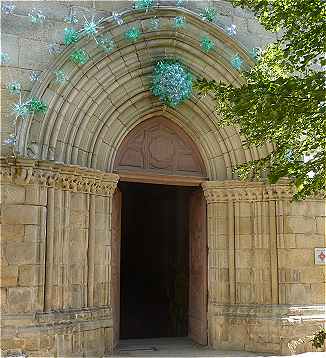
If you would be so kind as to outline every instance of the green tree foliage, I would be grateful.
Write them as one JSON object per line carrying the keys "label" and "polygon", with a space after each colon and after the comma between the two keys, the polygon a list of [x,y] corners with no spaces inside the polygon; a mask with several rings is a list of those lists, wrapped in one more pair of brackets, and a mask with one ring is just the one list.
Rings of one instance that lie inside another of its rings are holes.
{"label": "green tree foliage", "polygon": [[275,150],[271,154],[262,159],[246,163],[235,169],[240,178],[252,180],[267,176],[271,183],[275,183],[282,177],[289,177],[297,189],[295,195],[297,199],[324,192],[326,176],[325,169],[326,130],[325,113],[326,106],[325,99],[325,35],[326,31],[325,14],[326,2],[318,0],[232,0],[233,5],[251,10],[266,29],[280,34],[280,39],[262,51],[255,65],[249,71],[242,73],[244,83],[237,88],[225,83],[198,79],[194,87],[202,94],[213,93],[217,106],[216,110],[222,114],[222,125],[238,125],[248,145],[260,146],[267,142],[273,143]]}

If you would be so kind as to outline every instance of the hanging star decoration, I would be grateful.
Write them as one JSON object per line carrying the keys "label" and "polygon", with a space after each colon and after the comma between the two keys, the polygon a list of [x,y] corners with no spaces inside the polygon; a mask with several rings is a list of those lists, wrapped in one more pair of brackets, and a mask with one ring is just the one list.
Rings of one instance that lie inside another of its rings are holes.
{"label": "hanging star decoration", "polygon": [[213,40],[209,37],[207,36],[203,36],[201,40],[201,48],[205,53],[209,53],[211,51],[215,49],[215,44]]}
{"label": "hanging star decoration", "polygon": [[11,145],[11,146],[16,144],[16,138],[15,134],[10,134],[3,142],[3,144],[7,145]]}
{"label": "hanging star decoration", "polygon": [[112,16],[114,21],[120,26],[124,23],[124,22],[121,16],[118,12],[112,12]]}
{"label": "hanging star decoration", "polygon": [[174,26],[176,29],[185,27],[186,23],[186,18],[183,16],[178,16],[174,18],[173,17],[173,22]]}
{"label": "hanging star decoration", "polygon": [[227,26],[227,33],[231,36],[235,36],[237,33],[237,28],[235,24],[231,24],[228,28]]}
{"label": "hanging star decoration", "polygon": [[141,31],[140,31],[139,27],[135,26],[131,26],[124,34],[125,38],[127,41],[134,42],[138,40],[141,35]]}
{"label": "hanging star decoration", "polygon": [[111,53],[115,47],[115,43],[113,39],[110,37],[105,37],[104,36],[96,38],[97,45],[106,53]]}
{"label": "hanging star decoration", "polygon": [[1,52],[0,51],[0,56],[1,64],[8,64],[10,60],[10,58],[8,54],[9,53]]}
{"label": "hanging star decoration", "polygon": [[154,0],[135,0],[134,3],[134,8],[137,10],[146,10],[144,11],[148,12],[148,10],[154,6]]}
{"label": "hanging star decoration", "polygon": [[211,22],[215,21],[215,20],[217,16],[217,10],[215,8],[211,7],[204,7],[206,8],[202,9],[200,14],[202,19],[205,21]]}
{"label": "hanging star decoration", "polygon": [[150,29],[153,31],[155,31],[159,29],[160,27],[160,21],[156,16],[152,18],[151,18],[149,22],[150,26]]}
{"label": "hanging star decoration", "polygon": [[10,94],[15,95],[20,95],[21,93],[21,86],[20,82],[16,81],[15,81],[8,83],[7,88]]}
{"label": "hanging star decoration", "polygon": [[35,71],[32,71],[30,74],[30,80],[33,82],[38,81],[40,76],[40,73]]}
{"label": "hanging star decoration", "polygon": [[73,28],[65,28],[64,31],[64,44],[67,46],[74,43],[78,42],[79,38],[79,35],[77,31]]}
{"label": "hanging star decoration", "polygon": [[102,27],[103,29],[103,26],[100,26],[100,25],[103,20],[103,19],[98,20],[100,21],[95,21],[95,17],[93,16],[91,20],[88,20],[85,16],[84,18],[85,20],[83,28],[81,30],[81,35],[83,36],[87,36],[93,38],[95,38],[95,36]]}
{"label": "hanging star decoration", "polygon": [[16,7],[16,5],[12,2],[6,2],[4,3],[3,3],[1,8],[3,13],[6,15],[12,15]]}
{"label": "hanging star decoration", "polygon": [[89,61],[89,54],[83,49],[79,49],[75,51],[70,55],[70,60],[76,64],[84,65],[85,64]]}
{"label": "hanging star decoration", "polygon": [[230,62],[233,68],[237,69],[235,70],[240,70],[242,65],[244,61],[243,60],[239,55],[240,54],[237,54],[231,58]]}
{"label": "hanging star decoration", "polygon": [[58,70],[54,72],[55,78],[55,82],[58,84],[62,85],[67,83],[68,79],[65,72],[62,70]]}
{"label": "hanging star decoration", "polygon": [[152,82],[151,91],[153,95],[159,97],[162,102],[171,107],[174,108],[178,105],[184,102],[185,100],[190,98],[192,94],[192,83],[193,79],[191,74],[179,61],[175,60],[160,60],[156,65],[153,72],[152,78]]}
{"label": "hanging star decoration", "polygon": [[43,24],[44,20],[45,22],[46,17],[41,10],[34,8],[28,13],[29,18],[30,17],[32,24]]}

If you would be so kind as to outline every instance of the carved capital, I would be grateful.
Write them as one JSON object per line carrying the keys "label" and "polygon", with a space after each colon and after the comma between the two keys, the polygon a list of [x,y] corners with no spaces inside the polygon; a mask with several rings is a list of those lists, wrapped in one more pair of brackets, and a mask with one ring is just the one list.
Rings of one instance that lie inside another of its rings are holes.
{"label": "carved capital", "polygon": [[210,182],[204,182],[202,185],[206,199],[208,204],[216,202],[237,201],[253,201],[262,200],[264,183],[258,182],[251,182],[229,181],[212,181]]}
{"label": "carved capital", "polygon": [[73,192],[81,192],[108,196],[112,196],[116,188],[119,178],[116,174],[103,172],[86,168],[82,168],[74,165],[66,165],[58,163],[46,161],[20,160],[14,160],[1,158],[0,165],[1,182],[14,183],[20,185],[37,185],[56,188]]}

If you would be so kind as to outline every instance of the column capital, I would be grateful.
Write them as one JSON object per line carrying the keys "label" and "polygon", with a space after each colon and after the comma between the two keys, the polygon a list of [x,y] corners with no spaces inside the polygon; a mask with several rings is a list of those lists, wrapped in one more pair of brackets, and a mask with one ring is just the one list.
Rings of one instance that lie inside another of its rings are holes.
{"label": "column capital", "polygon": [[291,198],[293,193],[288,181],[283,181],[278,184],[269,184],[265,182],[253,182],[233,180],[226,181],[208,181],[203,183],[202,185],[207,203],[233,201],[261,201],[276,200],[288,198]]}
{"label": "column capital", "polygon": [[118,174],[102,172],[98,170],[82,167],[75,165],[66,165],[62,163],[47,161],[41,161],[21,159],[0,158],[0,171],[1,181],[5,183],[14,183],[20,185],[24,185],[37,184],[43,186],[56,188],[73,192],[79,192],[112,196],[115,190],[119,179]]}

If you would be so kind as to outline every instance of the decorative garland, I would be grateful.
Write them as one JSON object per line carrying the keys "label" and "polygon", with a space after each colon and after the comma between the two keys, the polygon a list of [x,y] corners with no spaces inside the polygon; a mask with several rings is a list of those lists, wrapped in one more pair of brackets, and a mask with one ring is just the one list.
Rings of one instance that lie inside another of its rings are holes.
{"label": "decorative garland", "polygon": [[[192,75],[178,60],[164,60],[158,62],[154,68],[151,92],[169,106],[175,107],[192,96]],[[84,16],[83,23],[79,31],[75,26],[81,22],[76,15],[72,6],[68,15],[64,17],[64,22],[70,25],[64,29],[63,42],[65,46],[75,45],[84,37],[93,38],[98,46],[104,53],[109,54],[117,47],[112,37],[98,36],[99,30],[103,28],[102,23],[111,19],[105,19],[95,20],[94,14],[89,20]],[[32,114],[44,114],[47,110],[47,105],[35,97],[22,101],[22,87],[19,81],[13,80],[6,85],[7,89],[11,95],[19,96],[19,101],[12,106],[12,111],[16,118],[16,123],[18,118],[25,119]],[[216,24],[224,30],[229,36],[233,37],[237,36],[237,27],[233,24],[226,27],[219,23],[218,11],[213,7],[206,7],[198,11],[201,20]],[[76,48],[70,55],[70,60],[75,64],[80,66],[85,65],[91,58],[84,48]],[[150,12],[160,2],[152,0],[134,0],[133,10]],[[207,54],[215,50],[216,46],[214,40],[207,35],[203,35],[198,41],[199,48]],[[27,13],[33,26],[42,26],[45,21],[46,17],[41,10],[34,8]],[[139,26],[133,25],[124,32],[125,41],[136,42],[141,37],[142,31]],[[175,31],[186,28],[187,22],[185,16],[177,16],[170,19],[172,27]],[[69,76],[61,69],[57,69],[53,74],[55,84],[64,85],[69,81]],[[244,61],[239,54],[234,54],[230,59],[230,65],[236,70],[241,71]],[[13,15],[17,6],[12,2],[4,2],[1,6],[2,13],[7,16]],[[149,29],[157,32],[162,24],[157,16],[149,17]],[[50,55],[57,55],[61,53],[63,48],[59,43],[49,43],[48,50]],[[123,25],[124,21],[121,13],[114,11],[111,16],[112,21],[119,26]],[[248,52],[252,59],[256,61],[262,52],[259,48],[253,48]],[[10,56],[4,52],[0,52],[1,65],[6,65],[10,64]],[[39,80],[41,71],[31,71],[30,79],[33,83]],[[16,144],[15,134],[12,134],[3,142],[8,145]],[[174,5],[178,8],[186,6],[188,0],[176,0]]]}

